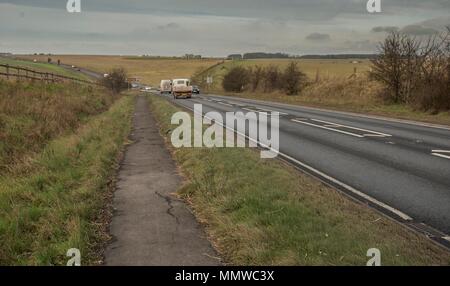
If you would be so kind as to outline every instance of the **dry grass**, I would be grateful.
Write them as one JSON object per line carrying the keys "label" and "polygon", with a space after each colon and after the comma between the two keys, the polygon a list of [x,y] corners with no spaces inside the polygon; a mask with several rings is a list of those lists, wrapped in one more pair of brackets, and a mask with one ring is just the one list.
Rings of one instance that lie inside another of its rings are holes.
{"label": "dry grass", "polygon": [[[237,65],[245,67],[250,67],[258,65],[264,67],[272,65],[276,66],[283,70],[287,67],[289,63],[293,61],[298,63],[299,68],[311,79],[315,79],[317,76],[325,78],[337,76],[347,77],[353,74],[356,67],[356,73],[360,75],[364,74],[370,70],[370,60],[336,59],[337,60],[324,59],[294,59],[296,60],[288,59],[258,59],[256,60],[228,61],[225,64],[218,67],[213,70],[213,74],[217,76],[219,81],[230,68]],[[360,63],[353,63],[353,61],[357,61]]]}
{"label": "dry grass", "polygon": [[[147,58],[135,57],[113,56],[101,56],[67,55],[52,56],[55,59],[61,59],[62,63],[74,65],[102,73],[106,73],[113,68],[122,67],[126,69],[130,76],[139,78],[141,82],[157,87],[162,79],[184,78],[190,78],[196,71],[206,69],[222,60],[210,59],[190,60],[171,58]],[[46,61],[48,56],[21,56],[22,58],[33,59],[37,59],[40,61]]]}
{"label": "dry grass", "polygon": [[[423,112],[414,108],[414,106],[398,104],[387,104],[382,98],[383,87],[379,83],[369,80],[367,73],[370,68],[370,60],[364,60],[357,64],[353,64],[351,60],[298,60],[300,69],[308,75],[309,84],[298,96],[288,96],[281,91],[277,91],[270,93],[265,93],[260,89],[255,92],[228,93],[223,90],[222,79],[229,69],[235,65],[250,66],[258,65],[263,66],[274,65],[283,70],[290,61],[286,60],[246,60],[244,61],[229,61],[212,69],[210,73],[214,75],[215,81],[211,88],[204,91],[207,92],[277,102],[309,106],[376,115],[441,124],[450,125],[450,112],[442,112],[437,114],[429,112]],[[353,68],[357,66],[357,73],[353,74]]]}
{"label": "dry grass", "polygon": [[224,95],[284,103],[343,111],[384,116],[408,120],[413,120],[438,124],[450,125],[450,112],[441,112],[437,114],[430,112],[423,112],[411,106],[399,104],[388,104],[381,99],[379,94],[384,89],[381,85],[373,81],[368,80],[366,76],[362,76],[352,79],[348,78],[332,77],[323,79],[316,83],[312,83],[303,90],[300,95],[294,96],[289,96],[282,92],[278,91],[272,93],[256,92],[232,93],[227,93],[222,90],[214,90],[213,92]]}

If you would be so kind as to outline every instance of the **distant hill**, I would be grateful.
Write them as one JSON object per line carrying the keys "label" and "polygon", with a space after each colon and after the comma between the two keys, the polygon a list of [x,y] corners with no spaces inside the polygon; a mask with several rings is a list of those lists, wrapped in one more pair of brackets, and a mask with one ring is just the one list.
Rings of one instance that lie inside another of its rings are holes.
{"label": "distant hill", "polygon": [[295,56],[283,53],[274,53],[254,52],[249,53],[242,54],[233,54],[228,56],[227,59],[237,60],[246,59],[287,59],[291,58],[310,59],[371,59],[376,57],[376,54],[340,54],[318,55],[311,55]]}
{"label": "distant hill", "polygon": [[306,55],[297,57],[297,58],[306,59],[371,59],[376,57],[378,55],[374,54],[333,54],[331,55]]}
{"label": "distant hill", "polygon": [[243,59],[268,59],[272,58],[276,59],[289,58],[290,56],[290,55],[282,53],[268,53],[258,52],[254,52],[252,53],[246,53],[243,55]]}

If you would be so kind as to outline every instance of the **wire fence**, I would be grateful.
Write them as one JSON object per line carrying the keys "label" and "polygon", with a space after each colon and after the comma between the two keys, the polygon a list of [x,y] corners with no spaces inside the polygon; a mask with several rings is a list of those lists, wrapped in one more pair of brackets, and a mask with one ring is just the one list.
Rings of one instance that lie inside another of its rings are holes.
{"label": "wire fence", "polygon": [[5,78],[9,80],[9,79],[30,80],[42,81],[48,83],[69,82],[73,82],[86,84],[93,85],[99,85],[97,82],[85,80],[73,77],[70,77],[52,73],[45,72],[41,72],[34,70],[22,67],[17,66],[13,66],[6,64],[0,64],[0,76]]}

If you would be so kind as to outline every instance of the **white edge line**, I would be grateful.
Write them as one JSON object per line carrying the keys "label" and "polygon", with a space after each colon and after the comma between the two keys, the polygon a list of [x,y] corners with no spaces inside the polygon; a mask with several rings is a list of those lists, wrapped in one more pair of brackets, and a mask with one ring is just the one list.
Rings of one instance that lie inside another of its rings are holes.
{"label": "white edge line", "polygon": [[450,150],[432,150],[433,153],[450,153]]}
{"label": "white edge line", "polygon": [[443,154],[432,153],[433,156],[442,157],[440,158],[450,159],[450,156],[442,155]]}
{"label": "white edge line", "polygon": [[313,124],[306,122],[293,119],[291,121],[307,125],[328,130],[333,131],[340,133],[341,133],[352,136],[360,138],[364,138],[364,136],[348,132],[332,128],[319,125]]}
{"label": "white edge line", "polygon": [[[412,218],[406,214],[384,203],[379,201],[372,197],[366,194],[361,192],[350,186],[310,166],[290,156],[272,148],[262,143],[258,142],[258,140],[253,139],[248,136],[237,131],[230,127],[225,126],[223,123],[217,122],[219,124],[224,128],[233,131],[237,134],[244,137],[253,142],[258,144],[264,148],[268,149],[273,152],[280,155],[286,159],[287,159],[330,181],[361,197],[368,201],[381,207],[395,214],[401,218],[406,221],[412,221]],[[187,108],[195,113],[196,113],[193,109],[186,107]],[[203,117],[206,117],[202,114],[197,113]]]}

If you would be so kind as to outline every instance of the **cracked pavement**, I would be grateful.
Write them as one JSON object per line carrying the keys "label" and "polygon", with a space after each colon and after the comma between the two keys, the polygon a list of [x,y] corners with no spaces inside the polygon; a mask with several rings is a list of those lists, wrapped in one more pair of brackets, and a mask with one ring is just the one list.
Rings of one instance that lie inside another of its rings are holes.
{"label": "cracked pavement", "polygon": [[118,265],[145,266],[209,266],[220,265],[220,260],[208,240],[202,228],[184,202],[178,199],[174,195],[181,184],[182,180],[160,134],[155,120],[151,115],[147,98],[143,96],[137,96],[131,138],[134,143],[127,147],[118,175],[114,200],[114,214],[110,227],[110,233],[113,238],[105,252],[105,264],[113,266]]}

